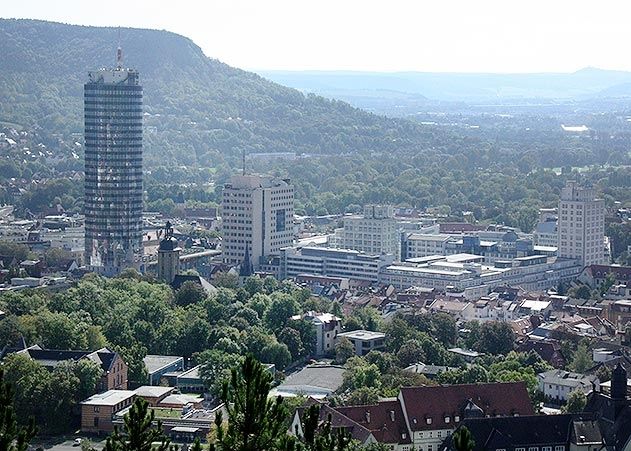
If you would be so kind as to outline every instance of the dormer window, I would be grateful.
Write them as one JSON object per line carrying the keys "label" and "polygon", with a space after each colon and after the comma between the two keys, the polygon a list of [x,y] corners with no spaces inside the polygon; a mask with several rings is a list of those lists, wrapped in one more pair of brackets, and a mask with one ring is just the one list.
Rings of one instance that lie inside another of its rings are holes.
{"label": "dormer window", "polygon": [[426,418],[426,423],[429,425],[433,424],[432,423],[432,418]]}
{"label": "dormer window", "polygon": [[446,424],[450,423],[450,418],[449,416],[445,416],[444,421]]}
{"label": "dormer window", "polygon": [[454,418],[455,423],[456,422],[459,422],[460,420],[460,418],[457,414]]}

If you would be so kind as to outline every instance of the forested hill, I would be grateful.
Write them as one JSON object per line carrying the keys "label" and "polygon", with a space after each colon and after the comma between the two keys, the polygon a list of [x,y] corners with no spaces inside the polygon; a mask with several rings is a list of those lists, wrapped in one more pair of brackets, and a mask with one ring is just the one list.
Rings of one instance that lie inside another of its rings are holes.
{"label": "forested hill", "polygon": [[[411,122],[372,115],[342,102],[309,96],[266,80],[255,74],[237,69],[205,56],[200,48],[189,39],[166,31],[123,28],[120,33],[125,65],[139,69],[145,95],[147,162],[152,165],[170,162],[189,165],[214,166],[225,158],[236,160],[244,147],[247,152],[270,152],[287,151],[312,154],[341,154],[353,152],[390,152],[396,150],[419,150],[425,148],[432,137],[425,129]],[[87,27],[32,20],[0,19],[0,120],[39,130],[39,134],[82,132],[82,90],[88,71],[113,65],[118,39],[118,28]]]}

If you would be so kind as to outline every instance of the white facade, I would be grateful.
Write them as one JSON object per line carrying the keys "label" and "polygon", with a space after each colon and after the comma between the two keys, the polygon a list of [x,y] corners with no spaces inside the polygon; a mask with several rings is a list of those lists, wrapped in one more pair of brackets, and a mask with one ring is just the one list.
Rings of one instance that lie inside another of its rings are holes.
{"label": "white facade", "polygon": [[247,247],[251,262],[257,269],[261,256],[278,255],[281,248],[291,246],[294,239],[293,225],[294,211],[294,188],[290,181],[259,175],[239,175],[234,177],[223,187],[222,200],[222,212],[223,234],[222,249],[224,262],[235,265],[243,262]]}
{"label": "white facade", "polygon": [[344,337],[350,340],[354,346],[355,354],[358,356],[363,356],[374,350],[382,350],[385,346],[384,342],[386,335],[383,333],[364,330],[356,330],[348,332],[340,333],[339,332],[338,337]]}
{"label": "white facade", "polygon": [[533,233],[533,241],[535,246],[558,247],[558,223],[557,208],[543,208],[539,210],[539,220]]}
{"label": "white facade", "polygon": [[352,249],[371,254],[391,254],[398,258],[400,257],[400,247],[397,223],[393,217],[393,206],[368,205],[364,207],[364,212],[363,216],[347,216],[343,218],[343,230],[339,232],[340,236],[337,246],[346,249]]}
{"label": "white facade", "polygon": [[405,255],[405,259],[416,258],[437,255],[446,255],[446,244],[454,236],[445,234],[433,234],[411,233],[405,237],[404,241]]}
{"label": "white facade", "polygon": [[562,370],[552,370],[538,374],[539,390],[543,393],[545,397],[561,402],[566,402],[570,393],[576,390],[580,390],[586,394],[590,392],[594,387],[597,391],[599,388],[599,381],[597,377],[592,375],[591,376],[569,372]]}
{"label": "white facade", "polygon": [[373,282],[379,281],[379,273],[382,268],[393,263],[394,255],[370,255],[354,250],[348,250],[314,247],[291,247],[281,250],[280,266],[280,275],[281,279],[292,277],[302,274],[317,275],[336,277]]}
{"label": "white facade", "polygon": [[402,289],[416,286],[441,290],[462,291],[469,298],[486,294],[491,289],[500,285],[518,286],[526,290],[543,290],[557,286],[559,282],[573,279],[577,277],[581,269],[574,260],[560,259],[554,257],[538,256],[521,257],[508,261],[499,261],[492,265],[485,265],[470,261],[463,261],[453,260],[459,255],[453,255],[425,261],[417,263],[412,262],[390,265],[382,270],[380,276],[380,283]]}
{"label": "white facade", "polygon": [[[316,331],[316,344],[315,355],[320,356],[333,353],[336,339],[342,328],[342,319],[330,313],[323,313],[307,312],[301,317],[303,319],[312,323]],[[301,318],[299,314],[296,319]]]}
{"label": "white facade", "polygon": [[604,216],[605,212],[604,201],[596,198],[595,189],[580,188],[576,182],[568,182],[562,190],[559,205],[558,236],[558,253],[559,257],[578,259],[582,266],[606,263],[604,247]]}

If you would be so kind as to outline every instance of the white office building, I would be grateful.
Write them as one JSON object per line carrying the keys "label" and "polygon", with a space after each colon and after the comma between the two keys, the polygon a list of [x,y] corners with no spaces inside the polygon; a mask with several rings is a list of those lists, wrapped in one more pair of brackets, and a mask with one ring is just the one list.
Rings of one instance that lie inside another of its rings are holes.
{"label": "white office building", "polygon": [[222,196],[222,210],[223,234],[222,249],[224,262],[233,265],[240,264],[248,251],[252,266],[258,268],[261,257],[280,254],[280,249],[293,245],[294,188],[288,179],[280,179],[268,176],[254,175],[238,175],[233,177],[224,186]]}
{"label": "white office building", "polygon": [[335,246],[344,249],[351,249],[371,254],[391,254],[398,258],[400,257],[400,243],[397,222],[394,218],[394,208],[389,205],[366,205],[364,209],[363,215],[351,215],[343,217],[343,229],[336,231]]}
{"label": "white office building", "polygon": [[558,247],[558,223],[557,208],[543,208],[539,210],[539,220],[533,232],[533,242],[535,246]]}
{"label": "white office building", "polygon": [[596,198],[595,189],[579,187],[576,182],[569,181],[562,190],[559,204],[558,221],[558,257],[577,259],[583,267],[596,264],[605,264],[604,217],[605,212],[604,201]]}
{"label": "white office building", "polygon": [[297,247],[282,248],[280,262],[280,279],[302,275],[316,275],[345,278],[358,281],[378,282],[380,270],[394,262],[394,255],[388,254],[372,255],[357,251],[332,248],[310,247]]}
{"label": "white office building", "polygon": [[405,235],[403,241],[402,241],[404,254],[402,260],[406,259],[430,256],[435,255],[446,255],[447,251],[447,244],[450,240],[457,241],[452,235],[442,234],[412,233]]}

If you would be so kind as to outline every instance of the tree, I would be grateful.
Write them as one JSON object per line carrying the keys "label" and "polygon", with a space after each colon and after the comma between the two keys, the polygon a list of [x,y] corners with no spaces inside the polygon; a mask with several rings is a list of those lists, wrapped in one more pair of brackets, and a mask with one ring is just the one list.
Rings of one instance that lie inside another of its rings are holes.
{"label": "tree", "polygon": [[255,275],[254,276],[250,276],[246,278],[243,284],[243,288],[247,291],[250,297],[254,295],[263,291],[263,280],[259,276]]}
{"label": "tree", "polygon": [[288,413],[281,397],[269,400],[268,395],[271,388],[272,376],[252,355],[248,355],[240,366],[232,368],[230,380],[223,383],[221,398],[226,407],[228,424],[224,425],[222,413],[218,413],[215,420],[216,439],[209,449],[220,451],[270,451],[282,449],[287,439],[284,421]]}
{"label": "tree", "polygon": [[278,294],[273,300],[269,308],[265,313],[264,319],[265,323],[269,329],[276,332],[281,330],[290,320],[292,316],[298,313],[298,305],[292,297],[286,294]]}
{"label": "tree", "polygon": [[477,348],[479,351],[495,355],[500,354],[507,354],[513,349],[514,339],[514,333],[511,327],[508,323],[494,321],[490,321],[482,324],[480,328],[479,337],[477,341]]}
{"label": "tree", "polygon": [[380,393],[378,389],[371,387],[359,387],[350,393],[347,398],[345,402],[346,405],[356,406],[357,405],[368,405],[377,403],[380,397]]}
{"label": "tree", "polygon": [[290,352],[293,360],[296,360],[303,354],[304,350],[300,336],[299,331],[290,327],[286,327],[281,330],[278,336],[278,340],[286,345]]}
{"label": "tree", "polygon": [[5,381],[4,374],[4,370],[0,368],[0,451],[28,451],[30,440],[35,436],[37,431],[33,419],[29,420],[26,426],[18,426],[16,413],[13,404],[13,390],[10,384]]}
{"label": "tree", "polygon": [[417,363],[421,363],[425,360],[425,356],[422,348],[420,344],[417,340],[408,340],[399,350],[396,355],[399,362],[402,367],[406,367],[412,364]]}
{"label": "tree", "polygon": [[589,299],[591,296],[591,292],[590,288],[586,285],[581,285],[578,287],[574,288],[570,290],[570,295],[580,299]]}
{"label": "tree", "polygon": [[236,290],[239,286],[239,278],[237,274],[230,272],[221,272],[216,274],[212,281],[215,286],[225,288]]}
{"label": "tree", "polygon": [[[169,451],[170,440],[163,434],[161,421],[158,420],[156,426],[153,425],[154,417],[154,411],[149,409],[148,402],[141,398],[136,398],[128,413],[124,417],[124,430],[121,434],[117,427],[114,431],[107,439],[105,447],[105,451]],[[153,443],[160,442],[157,446]]]}
{"label": "tree", "polygon": [[115,347],[115,350],[121,355],[123,360],[128,366],[128,378],[129,382],[140,384],[146,384],[148,379],[148,373],[144,361],[147,354],[147,349],[139,343],[133,343],[130,348],[120,347]]}
{"label": "tree", "polygon": [[235,364],[240,365],[243,359],[241,356],[230,354],[217,350],[207,350],[197,355],[195,359],[198,364],[201,364],[200,371],[200,376],[205,385],[209,388],[210,392],[215,395],[220,395],[224,381],[229,380],[230,376],[230,370]]}
{"label": "tree", "polygon": [[264,347],[261,352],[261,360],[265,363],[273,363],[277,369],[282,371],[291,361],[291,354],[287,346],[283,343],[274,342]]}
{"label": "tree", "polygon": [[571,370],[579,373],[583,373],[593,365],[592,356],[586,343],[580,343],[574,353],[571,361],[569,367]]}
{"label": "tree", "polygon": [[452,438],[454,446],[457,451],[472,451],[475,446],[475,442],[469,430],[466,426],[462,426],[453,433]]}
{"label": "tree", "polygon": [[301,443],[293,449],[303,451],[350,451],[354,446],[351,434],[344,428],[340,428],[332,429],[331,418],[330,413],[325,421],[321,421],[320,405],[314,404],[306,408],[301,419],[303,435],[300,437]]}
{"label": "tree", "polygon": [[62,368],[67,367],[69,372],[76,376],[79,382],[77,388],[75,399],[79,402],[88,398],[97,392],[98,384],[103,374],[103,371],[100,365],[93,361],[88,359],[81,359],[77,361],[72,361],[70,360],[61,362],[56,368]]}
{"label": "tree", "polygon": [[355,352],[353,344],[349,339],[345,337],[341,337],[335,345],[335,356],[336,354],[335,362],[338,364],[344,364],[351,357],[355,355]]}
{"label": "tree", "polygon": [[199,284],[192,281],[185,281],[175,293],[175,297],[174,300],[177,305],[184,306],[200,303],[205,299],[207,295],[203,287]]}
{"label": "tree", "polygon": [[573,390],[568,396],[566,404],[561,409],[563,413],[581,413],[586,406],[587,398],[584,392],[580,390]]}
{"label": "tree", "polygon": [[71,253],[65,249],[57,247],[54,247],[47,250],[44,255],[44,259],[48,268],[56,268],[72,259]]}

